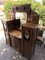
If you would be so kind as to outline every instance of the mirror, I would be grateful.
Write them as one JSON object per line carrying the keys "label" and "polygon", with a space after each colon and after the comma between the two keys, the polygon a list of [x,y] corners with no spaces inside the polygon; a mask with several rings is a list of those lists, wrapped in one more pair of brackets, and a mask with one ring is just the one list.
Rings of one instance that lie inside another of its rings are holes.
{"label": "mirror", "polygon": [[21,19],[20,20],[21,25],[26,23],[27,21],[27,13],[25,12],[16,12],[15,14],[15,18],[17,19]]}

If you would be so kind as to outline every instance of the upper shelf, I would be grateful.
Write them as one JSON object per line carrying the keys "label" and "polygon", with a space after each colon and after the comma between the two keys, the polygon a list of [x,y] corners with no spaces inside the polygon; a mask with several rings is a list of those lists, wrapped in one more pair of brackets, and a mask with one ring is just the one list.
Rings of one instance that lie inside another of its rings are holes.
{"label": "upper shelf", "polygon": [[13,11],[16,12],[26,12],[28,15],[31,11],[31,9],[30,4],[27,4],[23,5],[17,5],[13,7]]}

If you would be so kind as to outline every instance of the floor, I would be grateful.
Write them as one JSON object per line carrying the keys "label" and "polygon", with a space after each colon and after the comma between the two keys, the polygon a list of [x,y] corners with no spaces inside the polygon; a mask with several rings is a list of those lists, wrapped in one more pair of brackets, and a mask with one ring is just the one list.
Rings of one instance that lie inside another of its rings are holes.
{"label": "floor", "polygon": [[[7,45],[6,45],[5,41],[6,42],[4,38],[3,39],[3,35],[2,34],[2,38],[0,34],[0,60],[28,60],[24,57],[19,53],[17,53],[19,52],[15,50]],[[35,52],[31,59],[32,60],[45,60],[45,48],[42,44],[42,46],[36,44]]]}

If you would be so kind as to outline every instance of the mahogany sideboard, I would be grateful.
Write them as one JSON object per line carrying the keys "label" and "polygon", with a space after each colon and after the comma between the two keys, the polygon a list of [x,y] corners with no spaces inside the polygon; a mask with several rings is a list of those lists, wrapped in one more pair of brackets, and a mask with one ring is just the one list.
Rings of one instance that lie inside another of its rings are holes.
{"label": "mahogany sideboard", "polygon": [[35,45],[36,35],[36,31],[37,29],[35,24],[29,23],[25,23],[27,24],[23,24],[22,27],[22,31],[14,30],[9,32],[10,37],[11,39],[11,43],[12,47],[21,53],[21,54],[29,59],[31,58],[31,57],[34,53],[35,49]]}
{"label": "mahogany sideboard", "polygon": [[[35,43],[36,37],[37,29],[36,25],[38,24],[39,19],[39,15],[35,12],[31,10],[30,4],[27,4],[25,5],[14,6],[13,9],[14,15],[15,17],[15,13],[18,12],[26,12],[27,14],[27,23],[22,25],[22,31],[19,31],[18,29],[20,26],[20,22],[15,22],[15,20],[7,21],[8,20],[2,21],[4,29],[6,40],[7,45],[8,44],[15,49],[19,51],[22,55],[26,57],[30,60],[31,56],[34,54],[35,48]],[[18,19],[18,21],[19,21],[19,20]],[[29,24],[29,22],[30,22],[30,23]],[[36,24],[35,24],[35,23],[36,23]]]}
{"label": "mahogany sideboard", "polygon": [[26,58],[27,56],[29,60],[31,57],[34,53],[35,49],[35,45],[36,35],[37,31],[36,24],[29,23],[25,23],[27,24],[22,25],[22,40],[23,38],[22,43],[22,53]]}

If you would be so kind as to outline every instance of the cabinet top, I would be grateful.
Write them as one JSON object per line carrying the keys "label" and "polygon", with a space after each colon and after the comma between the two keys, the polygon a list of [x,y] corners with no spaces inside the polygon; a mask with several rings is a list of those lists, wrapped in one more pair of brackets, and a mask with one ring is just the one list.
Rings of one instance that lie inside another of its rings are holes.
{"label": "cabinet top", "polygon": [[22,35],[21,31],[15,30],[11,31],[10,30],[9,35],[16,38],[22,39]]}
{"label": "cabinet top", "polygon": [[31,23],[27,23],[22,25],[23,27],[32,28],[39,29],[45,31],[45,26],[42,26],[38,24]]}
{"label": "cabinet top", "polygon": [[29,23],[24,24],[22,25],[23,27],[32,28],[37,28],[37,24]]}

